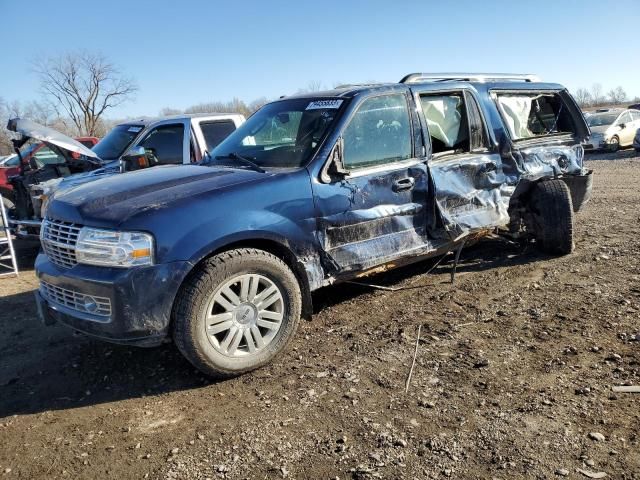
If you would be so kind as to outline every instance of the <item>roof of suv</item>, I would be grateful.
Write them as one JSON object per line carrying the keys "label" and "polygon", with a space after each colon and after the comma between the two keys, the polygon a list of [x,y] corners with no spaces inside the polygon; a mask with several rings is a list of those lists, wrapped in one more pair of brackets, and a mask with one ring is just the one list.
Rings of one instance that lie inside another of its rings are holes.
{"label": "roof of suv", "polygon": [[508,74],[412,74],[405,77],[398,83],[371,83],[342,85],[330,90],[300,93],[281,97],[281,99],[311,98],[324,97],[336,97],[351,98],[363,93],[367,94],[382,91],[404,91],[410,86],[430,87],[434,90],[440,90],[444,87],[449,88],[457,88],[470,85],[482,91],[488,87],[503,90],[556,90],[565,89],[561,84],[541,82],[537,77],[530,75],[522,75],[514,74],[512,79]]}
{"label": "roof of suv", "polygon": [[143,126],[160,121],[171,120],[180,120],[198,118],[210,118],[221,117],[225,118],[236,117],[240,117],[243,115],[239,113],[191,113],[187,114],[179,114],[166,116],[150,117],[141,118],[141,119],[125,121],[118,123],[118,125],[138,125]]}

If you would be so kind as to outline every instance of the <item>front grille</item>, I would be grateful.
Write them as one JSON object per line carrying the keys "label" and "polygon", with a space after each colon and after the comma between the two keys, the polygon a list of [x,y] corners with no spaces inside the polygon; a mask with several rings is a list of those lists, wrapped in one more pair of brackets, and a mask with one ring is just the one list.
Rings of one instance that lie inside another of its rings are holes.
{"label": "front grille", "polygon": [[41,241],[44,252],[54,264],[62,267],[69,268],[77,264],[75,249],[78,235],[82,226],[73,223],[49,219],[45,219],[42,224]]}
{"label": "front grille", "polygon": [[110,317],[111,313],[111,303],[109,298],[105,297],[91,296],[72,290],[63,288],[41,281],[40,284],[40,292],[45,299],[52,303],[80,312],[93,315],[105,317]]}

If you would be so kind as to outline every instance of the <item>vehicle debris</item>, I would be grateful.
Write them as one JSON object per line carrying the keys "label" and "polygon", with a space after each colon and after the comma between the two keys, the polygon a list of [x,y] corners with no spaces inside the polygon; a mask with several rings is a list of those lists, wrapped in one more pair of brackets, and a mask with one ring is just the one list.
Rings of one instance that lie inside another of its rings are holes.
{"label": "vehicle debris", "polygon": [[613,392],[626,393],[640,393],[640,386],[613,386],[612,389]]}

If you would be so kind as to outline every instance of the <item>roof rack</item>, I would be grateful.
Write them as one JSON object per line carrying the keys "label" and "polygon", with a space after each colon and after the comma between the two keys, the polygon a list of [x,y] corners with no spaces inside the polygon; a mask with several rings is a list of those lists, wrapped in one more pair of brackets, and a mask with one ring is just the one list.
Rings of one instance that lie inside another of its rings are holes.
{"label": "roof rack", "polygon": [[537,75],[531,74],[516,74],[494,73],[413,73],[407,75],[400,80],[400,83],[434,82],[457,81],[473,81],[482,82],[498,80],[503,81],[541,82],[541,80]]}

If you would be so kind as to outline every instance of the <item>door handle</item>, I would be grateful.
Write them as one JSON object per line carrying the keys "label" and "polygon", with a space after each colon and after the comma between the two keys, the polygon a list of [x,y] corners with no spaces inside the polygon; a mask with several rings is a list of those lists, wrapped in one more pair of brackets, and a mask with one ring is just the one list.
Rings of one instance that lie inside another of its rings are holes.
{"label": "door handle", "polygon": [[396,192],[404,191],[412,189],[415,185],[415,179],[411,177],[407,177],[409,178],[405,178],[395,181],[393,185],[393,191]]}

